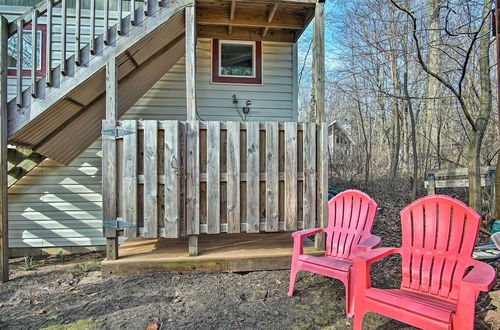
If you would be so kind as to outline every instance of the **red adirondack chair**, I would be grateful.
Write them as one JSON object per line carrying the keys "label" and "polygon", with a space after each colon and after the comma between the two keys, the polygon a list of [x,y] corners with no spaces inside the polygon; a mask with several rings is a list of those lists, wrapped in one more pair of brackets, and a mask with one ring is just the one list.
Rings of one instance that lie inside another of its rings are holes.
{"label": "red adirondack chair", "polygon": [[[472,209],[459,201],[447,196],[431,195],[415,201],[401,211],[402,229],[402,248],[380,248],[353,256],[356,279],[354,329],[361,329],[364,313],[375,312],[423,329],[474,329],[475,302],[480,291],[488,291],[494,284],[496,277],[495,270],[488,264],[476,261],[471,257],[475,244],[481,217]],[[402,255],[402,280],[400,289],[380,289],[371,287],[370,278],[370,264],[394,252]]]}
{"label": "red adirondack chair", "polygon": [[[351,257],[353,253],[370,250],[380,244],[380,238],[371,234],[373,223],[377,210],[377,204],[365,193],[355,190],[347,190],[337,195],[328,202],[329,213],[329,219],[327,228],[306,229],[293,233],[294,241],[293,253],[291,265],[290,283],[288,295],[292,297],[297,273],[304,270],[338,279],[344,283],[346,290],[346,314],[351,318],[353,314],[354,283]],[[326,249],[324,257],[303,254],[303,244],[304,238],[321,232],[326,232]]]}

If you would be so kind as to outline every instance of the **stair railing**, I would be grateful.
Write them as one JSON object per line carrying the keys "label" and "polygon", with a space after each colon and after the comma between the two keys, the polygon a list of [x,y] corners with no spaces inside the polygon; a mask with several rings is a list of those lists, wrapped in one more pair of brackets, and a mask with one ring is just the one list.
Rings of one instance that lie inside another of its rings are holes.
{"label": "stair railing", "polygon": [[[46,0],[9,23],[7,39],[10,66],[8,67],[9,79],[12,85],[15,77],[15,96],[17,107],[22,108],[28,103],[23,94],[28,87],[32,97],[36,98],[43,83],[50,87],[55,83],[54,70],[60,70],[61,75],[68,75],[68,59],[74,55],[75,66],[83,66],[81,50],[88,44],[91,56],[96,54],[96,40],[101,34],[105,45],[109,45],[109,29],[115,25],[118,36],[123,33],[123,19],[130,15],[131,25],[137,25],[137,11],[144,10],[145,15],[151,14],[151,1],[141,0]],[[164,0],[159,0],[157,5],[164,6]]]}

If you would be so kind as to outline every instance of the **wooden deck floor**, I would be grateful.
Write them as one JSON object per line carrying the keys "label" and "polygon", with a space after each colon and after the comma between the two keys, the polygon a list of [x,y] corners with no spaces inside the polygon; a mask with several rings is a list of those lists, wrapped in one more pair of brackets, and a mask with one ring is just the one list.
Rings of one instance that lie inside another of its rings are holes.
{"label": "wooden deck floor", "polygon": [[[216,272],[241,272],[263,270],[289,269],[291,260],[293,241],[290,233],[280,233],[264,234],[235,234],[201,235],[199,239],[199,255],[195,257],[188,256],[187,240],[167,239],[162,238],[158,239],[131,238],[119,247],[119,260],[109,260],[105,259],[102,263],[102,272],[103,276],[147,273],[165,271],[177,271],[182,272],[193,271]],[[314,251],[313,242],[306,238],[304,249],[305,253],[317,255],[325,252]]]}

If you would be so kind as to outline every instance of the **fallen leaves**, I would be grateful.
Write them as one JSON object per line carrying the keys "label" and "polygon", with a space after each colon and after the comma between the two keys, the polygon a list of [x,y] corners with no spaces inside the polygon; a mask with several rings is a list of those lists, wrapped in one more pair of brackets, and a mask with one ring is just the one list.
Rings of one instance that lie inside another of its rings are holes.
{"label": "fallen leaves", "polygon": [[35,311],[35,313],[41,315],[39,314],[44,314],[48,312],[44,309],[39,309]]}
{"label": "fallen leaves", "polygon": [[178,296],[173,300],[173,303],[177,303],[182,301],[182,297]]}
{"label": "fallen leaves", "polygon": [[42,303],[42,301],[35,299],[31,299],[30,302],[31,305],[38,305]]}

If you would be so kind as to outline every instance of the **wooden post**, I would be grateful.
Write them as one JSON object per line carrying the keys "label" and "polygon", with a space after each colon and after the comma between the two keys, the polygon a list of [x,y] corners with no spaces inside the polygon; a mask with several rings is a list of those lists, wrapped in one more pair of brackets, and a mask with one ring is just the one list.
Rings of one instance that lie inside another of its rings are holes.
{"label": "wooden post", "polygon": [[[318,125],[317,152],[317,216],[319,220],[319,226],[323,228],[327,226],[328,220],[327,194],[328,188],[328,126],[324,123],[325,119],[325,59],[324,50],[325,46],[324,35],[324,1],[318,1],[315,11],[313,45],[313,97],[315,109],[316,121]],[[315,241],[315,250],[323,250],[325,247],[325,237],[324,233],[316,234]]]}
{"label": "wooden post", "polygon": [[185,8],[185,60],[186,82],[186,95],[187,117],[187,121],[196,120],[196,111],[197,113],[196,104],[196,18],[195,5],[194,2]]}
{"label": "wooden post", "polygon": [[[103,151],[103,221],[117,221],[117,183],[116,144],[115,137],[110,135],[102,135]],[[118,70],[116,58],[113,58],[106,63],[106,119],[103,123],[103,130],[116,128],[116,122],[118,114],[118,104],[117,100],[118,92]],[[109,260],[116,260],[118,257],[118,240],[116,228],[104,227],[104,233],[106,240],[106,255]]]}
{"label": "wooden post", "polygon": [[66,36],[67,32],[66,26],[67,28],[67,7],[66,0],[62,0],[62,4],[61,9],[62,13],[61,22],[61,60],[60,69],[62,76],[66,75],[67,71],[66,52],[67,44],[67,40]]}
{"label": "wooden post", "polygon": [[495,186],[496,178],[496,170],[494,169],[490,169],[488,173],[490,185],[490,211],[492,219],[496,219],[496,206],[495,202],[496,198],[496,184]]}
{"label": "wooden post", "polygon": [[108,45],[109,41],[109,0],[104,0],[104,28],[103,41],[105,45]]}
{"label": "wooden post", "polygon": [[8,224],[8,183],[7,170],[8,166],[7,157],[7,95],[8,91],[7,80],[7,60],[8,38],[8,20],[4,17],[0,15],[0,59],[1,63],[0,82],[0,160],[1,164],[0,175],[0,257],[0,279],[3,283],[9,280],[9,259]]}
{"label": "wooden post", "polygon": [[36,84],[37,76],[37,51],[32,51],[37,49],[37,23],[39,12],[35,9],[32,14],[32,23],[31,21],[32,26],[31,37],[32,37],[31,44],[32,49],[31,56],[32,56],[31,61],[31,94],[33,98],[37,98],[37,88]]}
{"label": "wooden post", "polygon": [[52,73],[51,75],[52,69],[52,0],[47,0],[46,24],[46,85],[51,87],[52,83]]}
{"label": "wooden post", "polygon": [[435,177],[434,173],[429,173],[427,174],[428,190],[428,195],[432,195],[436,194],[436,188]]}
{"label": "wooden post", "polygon": [[[189,255],[194,256],[198,255],[199,214],[199,168],[196,163],[199,156],[198,150],[190,150],[190,147],[198,149],[198,134],[197,130],[198,125],[190,124],[187,136],[188,158],[187,166],[189,174],[187,181],[187,194],[188,198],[187,209],[188,228],[187,233],[189,236]],[[196,9],[194,1],[185,8],[185,60],[186,82],[186,107],[188,121],[194,121],[197,119],[196,98]]]}
{"label": "wooden post", "polygon": [[81,11],[82,3],[81,5],[80,0],[76,0],[75,2],[76,10],[76,16],[75,20],[76,25],[75,30],[75,64],[79,66],[80,64],[81,66],[81,54],[80,50],[81,46]]}
{"label": "wooden post", "polygon": [[21,108],[23,107],[23,70],[22,66],[23,60],[23,36],[24,20],[22,19],[17,22],[17,51],[16,74],[16,102],[18,107]]}

